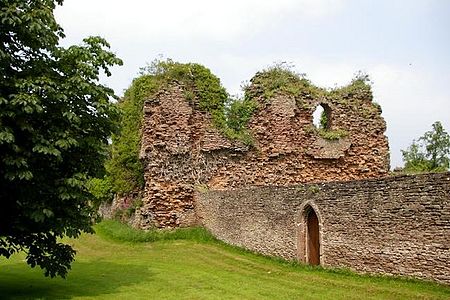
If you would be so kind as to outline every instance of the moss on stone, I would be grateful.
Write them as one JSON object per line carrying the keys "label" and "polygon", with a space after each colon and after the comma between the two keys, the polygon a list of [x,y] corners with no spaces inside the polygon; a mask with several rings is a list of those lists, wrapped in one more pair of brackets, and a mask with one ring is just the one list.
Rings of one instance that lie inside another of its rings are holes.
{"label": "moss on stone", "polygon": [[139,154],[141,138],[140,131],[143,115],[143,106],[145,101],[152,101],[156,93],[165,88],[174,81],[181,83],[185,89],[186,100],[196,105],[200,110],[209,112],[218,119],[222,118],[225,104],[228,97],[226,90],[220,85],[220,80],[205,67],[198,64],[183,64],[169,60],[156,60],[141,70],[141,76],[135,79],[118,104],[122,112],[122,118],[120,122],[121,132],[112,138],[113,142],[111,154],[111,158],[107,163],[107,168],[115,193],[124,194],[143,188],[144,183],[142,163],[139,159]]}
{"label": "moss on stone", "polygon": [[292,67],[284,63],[276,64],[265,69],[257,73],[251,80],[251,85],[244,86],[245,97],[249,99],[255,99],[262,96],[265,102],[269,103],[270,99],[277,93],[283,93],[294,96],[299,99],[303,97],[310,98],[314,98],[325,91],[324,90],[313,85],[305,78],[305,74],[298,73],[292,70]]}

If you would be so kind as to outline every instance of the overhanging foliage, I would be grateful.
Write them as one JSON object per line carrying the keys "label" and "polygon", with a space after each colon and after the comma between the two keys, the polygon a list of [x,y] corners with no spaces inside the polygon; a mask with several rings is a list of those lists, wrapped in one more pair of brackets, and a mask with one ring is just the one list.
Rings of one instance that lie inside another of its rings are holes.
{"label": "overhanging foliage", "polygon": [[44,269],[46,275],[65,277],[76,252],[68,245],[62,243],[58,240],[64,236],[77,237],[83,232],[92,232],[92,226],[96,218],[96,212],[89,200],[93,197],[86,188],[86,180],[101,175],[107,151],[107,139],[116,128],[117,108],[109,102],[109,98],[114,97],[113,91],[99,83],[99,73],[103,72],[110,76],[109,67],[123,63],[109,50],[109,44],[99,36],[85,39],[82,45],[67,48],[58,47],[59,39],[64,36],[62,29],[54,20],[53,9],[63,1],[40,0],[32,1],[2,0],[0,7],[0,219],[0,255],[7,257],[18,251],[25,250],[27,263],[33,267],[37,265]]}

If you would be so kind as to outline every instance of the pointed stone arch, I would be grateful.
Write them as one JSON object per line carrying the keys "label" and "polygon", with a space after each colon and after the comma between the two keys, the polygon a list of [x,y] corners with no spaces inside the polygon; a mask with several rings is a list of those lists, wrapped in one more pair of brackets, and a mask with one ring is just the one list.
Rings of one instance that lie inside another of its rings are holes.
{"label": "pointed stone arch", "polygon": [[323,265],[322,221],[318,208],[313,201],[307,201],[301,205],[300,211],[299,220],[297,224],[298,256],[299,261],[312,265]]}

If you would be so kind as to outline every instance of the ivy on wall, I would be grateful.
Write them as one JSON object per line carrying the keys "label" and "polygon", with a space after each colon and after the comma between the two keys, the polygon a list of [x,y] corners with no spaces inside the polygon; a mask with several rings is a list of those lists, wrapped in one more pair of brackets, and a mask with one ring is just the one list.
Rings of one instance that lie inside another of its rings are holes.
{"label": "ivy on wall", "polygon": [[269,102],[276,92],[282,92],[296,97],[301,96],[316,97],[320,92],[324,92],[326,90],[314,86],[309,80],[305,78],[305,74],[298,73],[294,71],[291,65],[284,63],[278,63],[270,66],[256,74],[251,81],[251,85],[244,86],[244,90],[246,94],[246,98],[254,98],[260,95],[262,95],[265,101]]}
{"label": "ivy on wall", "polygon": [[112,185],[112,190],[119,195],[142,189],[144,184],[144,172],[142,163],[139,159],[140,139],[140,132],[143,116],[143,106],[145,101],[151,101],[154,94],[174,81],[178,82],[183,85],[186,100],[192,103],[196,103],[201,111],[209,112],[212,116],[214,125],[226,136],[232,139],[237,139],[249,145],[252,140],[250,135],[246,130],[246,125],[254,109],[253,102],[231,99],[217,77],[212,74],[210,70],[200,64],[190,63],[185,64],[168,60],[156,60],[141,70],[141,76],[134,80],[122,99],[117,104],[123,113],[120,122],[121,131],[112,137],[111,159],[107,163],[107,168],[109,179]]}
{"label": "ivy on wall", "polygon": [[[191,63],[180,63],[167,59],[154,61],[141,70],[140,76],[134,80],[123,97],[117,104],[122,112],[120,123],[121,132],[112,137],[111,157],[107,164],[108,180],[114,193],[122,195],[143,189],[144,183],[144,167],[139,159],[140,141],[140,132],[143,116],[143,106],[145,101],[152,101],[154,95],[160,90],[175,81],[183,85],[186,100],[196,105],[199,110],[207,112],[211,114],[214,126],[227,137],[233,140],[237,140],[249,146],[253,145],[253,138],[246,126],[256,110],[269,101],[278,92],[289,94],[295,97],[297,104],[300,108],[312,110],[304,99],[317,99],[317,97],[327,97],[341,99],[353,98],[353,94],[371,94],[367,76],[359,74],[348,86],[339,89],[327,90],[315,86],[301,74],[292,71],[292,67],[283,63],[269,67],[256,74],[251,81],[251,85],[243,86],[244,94],[243,98],[232,98],[221,84],[219,79],[207,68],[199,64]],[[343,129],[332,130],[327,128],[320,130],[318,134],[327,139],[338,139],[348,135]],[[263,101],[256,101],[262,97]],[[378,109],[374,103],[374,109]]]}

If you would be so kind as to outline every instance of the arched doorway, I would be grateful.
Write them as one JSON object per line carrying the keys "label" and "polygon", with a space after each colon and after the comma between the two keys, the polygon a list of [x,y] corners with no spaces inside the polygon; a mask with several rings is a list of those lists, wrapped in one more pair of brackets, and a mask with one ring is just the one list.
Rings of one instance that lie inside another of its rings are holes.
{"label": "arched doorway", "polygon": [[318,212],[316,207],[313,203],[308,201],[302,206],[300,218],[298,225],[298,254],[299,260],[305,263],[312,265],[322,265],[321,248],[321,218]]}
{"label": "arched doorway", "polygon": [[306,237],[307,243],[307,259],[308,264],[313,265],[320,265],[320,248],[319,229],[319,225],[318,218],[313,208],[311,208],[307,215],[307,239]]}

